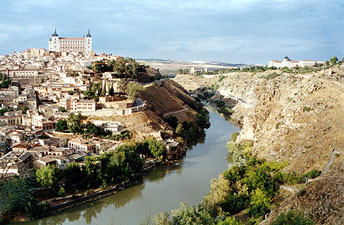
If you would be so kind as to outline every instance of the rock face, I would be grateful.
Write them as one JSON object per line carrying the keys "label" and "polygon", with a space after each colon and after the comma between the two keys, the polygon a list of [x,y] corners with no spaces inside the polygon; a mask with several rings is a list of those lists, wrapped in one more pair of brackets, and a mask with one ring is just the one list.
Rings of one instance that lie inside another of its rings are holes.
{"label": "rock face", "polygon": [[[344,64],[331,67],[331,74],[326,70],[310,74],[287,74],[280,71],[266,71],[262,73],[230,73],[220,77],[208,79],[198,77],[192,81],[197,84],[210,86],[214,83],[218,83],[220,87],[217,91],[222,95],[236,99],[239,103],[235,106],[232,118],[241,122],[242,130],[237,140],[239,142],[250,140],[254,142],[253,151],[259,157],[271,160],[288,161],[287,171],[304,172],[314,169],[323,170],[331,159],[332,150],[338,152],[339,157],[332,158],[334,162],[330,169],[307,187],[311,191],[298,201],[292,198],[284,201],[281,207],[303,209],[313,216],[318,223],[338,224],[340,220],[339,215],[343,215],[343,203],[335,203],[339,198],[343,200],[343,192],[335,192],[339,188],[343,189],[344,181],[344,173],[339,171],[343,170],[344,157],[341,157],[344,153]],[[176,79],[179,83],[188,88],[195,86],[190,80],[177,75]],[[337,175],[331,177],[331,171]]]}

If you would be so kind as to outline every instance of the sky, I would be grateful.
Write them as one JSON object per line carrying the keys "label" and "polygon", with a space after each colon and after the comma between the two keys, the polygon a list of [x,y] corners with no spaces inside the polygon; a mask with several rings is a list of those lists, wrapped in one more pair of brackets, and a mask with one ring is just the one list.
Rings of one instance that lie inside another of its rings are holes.
{"label": "sky", "polygon": [[285,56],[297,60],[305,59],[326,60],[334,56],[341,59],[344,55],[344,0],[338,0],[161,0],[13,0],[2,0],[0,18],[0,54],[10,54],[14,51],[22,51],[28,48],[48,48],[48,41],[55,28],[60,37],[82,37],[90,28],[93,39],[93,50],[97,53],[109,53],[136,58],[174,59],[185,60],[215,61],[233,63],[246,63],[267,64],[270,59],[281,59]]}

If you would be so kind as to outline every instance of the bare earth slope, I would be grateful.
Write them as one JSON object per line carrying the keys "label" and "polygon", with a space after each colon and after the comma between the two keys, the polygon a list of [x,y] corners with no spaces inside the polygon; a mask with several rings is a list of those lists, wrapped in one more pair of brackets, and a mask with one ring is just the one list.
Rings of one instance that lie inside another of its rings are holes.
{"label": "bare earth slope", "polygon": [[[296,196],[292,196],[282,203],[281,208],[300,208],[312,215],[319,224],[336,224],[343,219],[343,191],[337,191],[339,187],[343,190],[344,183],[343,163],[344,143],[344,65],[333,67],[330,76],[328,70],[318,72],[310,74],[284,74],[280,71],[268,71],[261,73],[229,73],[219,82],[219,78],[198,78],[192,79],[186,75],[178,75],[175,80],[188,89],[195,89],[197,84],[209,86],[217,81],[220,86],[218,92],[222,95],[239,100],[232,118],[239,121],[244,125],[237,141],[254,140],[253,151],[260,157],[272,160],[283,161],[288,161],[287,171],[303,172],[315,169],[322,171],[328,166],[328,170],[317,179],[311,182],[306,189],[310,191],[300,199],[295,200]],[[336,152],[335,156],[332,156],[332,152]]]}
{"label": "bare earth slope", "polygon": [[148,105],[147,109],[144,111],[122,116],[114,115],[110,115],[107,117],[92,117],[91,120],[109,120],[122,122],[126,128],[133,132],[133,138],[136,140],[141,140],[147,137],[153,137],[159,139],[161,138],[160,131],[171,129],[167,123],[165,123],[163,119],[165,115],[174,115],[181,121],[185,120],[190,121],[194,120],[197,113],[194,108],[200,107],[199,103],[189,96],[183,87],[171,80],[162,81],[154,82],[145,86],[138,96]]}

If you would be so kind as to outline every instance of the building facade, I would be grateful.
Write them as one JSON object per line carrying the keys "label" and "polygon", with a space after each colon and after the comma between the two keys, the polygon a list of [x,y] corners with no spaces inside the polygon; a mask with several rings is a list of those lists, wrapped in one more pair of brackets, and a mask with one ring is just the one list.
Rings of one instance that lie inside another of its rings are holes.
{"label": "building facade", "polygon": [[273,60],[269,61],[268,67],[284,68],[285,67],[291,68],[298,67],[303,67],[307,66],[310,67],[322,65],[325,62],[321,61],[305,60],[303,60],[297,61],[289,59],[290,58],[286,56],[282,61],[280,60]]}
{"label": "building facade", "polygon": [[92,48],[92,38],[89,30],[88,33],[85,37],[79,38],[71,38],[59,37],[55,28],[55,32],[51,35],[51,37],[49,41],[49,51],[60,52],[81,52],[87,55],[91,54]]}

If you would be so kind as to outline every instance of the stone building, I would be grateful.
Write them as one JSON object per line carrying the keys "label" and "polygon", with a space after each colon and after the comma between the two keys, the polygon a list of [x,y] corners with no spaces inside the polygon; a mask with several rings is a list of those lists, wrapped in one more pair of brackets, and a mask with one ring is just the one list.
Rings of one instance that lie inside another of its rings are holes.
{"label": "stone building", "polygon": [[60,52],[81,52],[87,55],[91,54],[92,50],[92,38],[89,30],[87,35],[81,38],[70,38],[60,37],[56,32],[56,28],[55,31],[51,36],[50,40],[49,41],[49,51]]}

